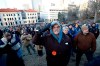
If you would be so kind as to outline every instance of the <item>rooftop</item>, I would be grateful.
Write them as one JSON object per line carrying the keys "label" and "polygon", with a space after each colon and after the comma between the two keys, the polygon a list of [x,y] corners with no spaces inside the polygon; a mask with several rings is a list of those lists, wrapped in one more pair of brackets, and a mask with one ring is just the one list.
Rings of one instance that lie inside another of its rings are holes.
{"label": "rooftop", "polygon": [[0,9],[0,12],[23,12],[21,11],[30,12],[38,12],[32,9],[24,10],[19,10],[15,8],[16,9],[4,8],[2,9]]}

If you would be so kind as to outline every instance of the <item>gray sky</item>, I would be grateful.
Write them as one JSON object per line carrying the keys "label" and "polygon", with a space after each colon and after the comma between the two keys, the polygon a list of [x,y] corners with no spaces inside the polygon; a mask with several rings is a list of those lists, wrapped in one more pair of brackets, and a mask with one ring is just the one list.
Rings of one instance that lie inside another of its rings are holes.
{"label": "gray sky", "polygon": [[[15,8],[22,9],[26,7],[24,6],[23,8],[23,5],[27,4],[29,7],[30,8],[32,8],[32,5],[31,0],[0,0],[0,8]],[[76,2],[74,3],[78,4],[82,3],[87,0],[69,0],[69,2]],[[49,2],[49,0],[44,0],[45,4],[46,6],[47,3],[45,2]],[[36,4],[41,0],[35,0],[38,1],[34,4]],[[56,2],[59,0],[54,0],[57,4],[58,3],[60,2]]]}

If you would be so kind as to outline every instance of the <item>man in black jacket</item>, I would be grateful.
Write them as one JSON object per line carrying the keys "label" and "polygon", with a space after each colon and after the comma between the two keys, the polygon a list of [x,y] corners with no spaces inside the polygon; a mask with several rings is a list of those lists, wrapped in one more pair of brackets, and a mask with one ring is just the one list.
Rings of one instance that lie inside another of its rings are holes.
{"label": "man in black jacket", "polygon": [[99,30],[100,29],[96,28],[96,24],[94,22],[91,26],[91,29],[90,27],[89,31],[94,34],[95,38],[97,39],[99,35]]}
{"label": "man in black jacket", "polygon": [[42,36],[38,34],[35,35],[33,39],[33,43],[39,45],[43,45],[44,46],[46,50],[46,54],[47,66],[67,66],[68,63],[70,58],[71,48],[71,42],[70,38],[63,33],[62,28],[62,26],[58,23],[60,22],[52,22],[50,28],[50,34],[46,36]]}

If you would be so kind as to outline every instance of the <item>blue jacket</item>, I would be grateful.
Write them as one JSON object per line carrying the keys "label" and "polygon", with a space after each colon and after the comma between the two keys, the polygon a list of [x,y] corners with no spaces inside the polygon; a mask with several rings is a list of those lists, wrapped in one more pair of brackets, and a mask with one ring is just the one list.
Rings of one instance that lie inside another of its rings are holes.
{"label": "blue jacket", "polygon": [[72,36],[72,39],[74,39],[77,33],[76,29],[74,27],[73,29],[69,29],[68,34]]}
{"label": "blue jacket", "polygon": [[75,26],[75,30],[76,34],[75,36],[79,33],[81,32],[81,28],[79,27],[76,28]]}
{"label": "blue jacket", "polygon": [[19,58],[22,57],[22,56],[21,43],[20,38],[15,34],[12,35],[11,43],[12,49],[15,50]]}

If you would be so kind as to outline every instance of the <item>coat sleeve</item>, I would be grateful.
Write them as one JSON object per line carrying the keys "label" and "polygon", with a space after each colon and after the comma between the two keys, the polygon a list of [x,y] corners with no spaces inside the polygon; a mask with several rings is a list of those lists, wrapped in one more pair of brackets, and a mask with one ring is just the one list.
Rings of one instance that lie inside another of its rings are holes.
{"label": "coat sleeve", "polygon": [[76,48],[77,47],[78,39],[79,33],[74,39],[73,47]]}
{"label": "coat sleeve", "polygon": [[91,47],[91,49],[94,53],[96,49],[96,39],[94,35],[93,36]]}
{"label": "coat sleeve", "polygon": [[32,39],[32,35],[29,35],[30,41]]}
{"label": "coat sleeve", "polygon": [[26,36],[22,35],[21,38],[22,41],[25,40]]}
{"label": "coat sleeve", "polygon": [[96,40],[98,38],[99,34],[99,29],[97,29],[97,35]]}
{"label": "coat sleeve", "polygon": [[46,37],[40,37],[42,36],[36,33],[33,37],[32,41],[34,43],[32,44],[40,45],[44,45],[46,40]]}
{"label": "coat sleeve", "polygon": [[2,54],[9,53],[10,49],[11,51],[11,47],[8,43],[5,47],[1,48],[0,49],[0,56]]}

